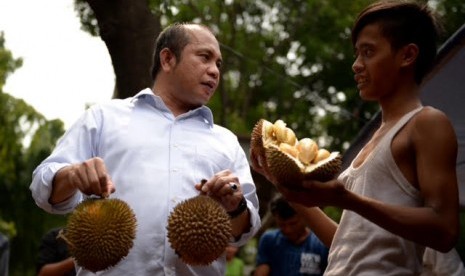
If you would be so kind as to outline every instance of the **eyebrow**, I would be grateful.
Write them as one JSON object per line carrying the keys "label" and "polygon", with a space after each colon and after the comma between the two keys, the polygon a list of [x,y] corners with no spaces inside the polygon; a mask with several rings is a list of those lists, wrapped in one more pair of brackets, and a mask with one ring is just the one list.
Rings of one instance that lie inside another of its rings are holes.
{"label": "eyebrow", "polygon": [[[216,56],[215,53],[216,52],[209,47],[202,47],[200,48],[195,52],[200,53],[207,53],[211,56]],[[217,61],[222,63],[223,61],[221,54],[218,57]]]}
{"label": "eyebrow", "polygon": [[365,42],[361,43],[361,44],[357,46],[357,45],[358,44],[354,45],[354,52],[355,52],[361,49],[372,48],[374,48],[374,43],[366,42]]}

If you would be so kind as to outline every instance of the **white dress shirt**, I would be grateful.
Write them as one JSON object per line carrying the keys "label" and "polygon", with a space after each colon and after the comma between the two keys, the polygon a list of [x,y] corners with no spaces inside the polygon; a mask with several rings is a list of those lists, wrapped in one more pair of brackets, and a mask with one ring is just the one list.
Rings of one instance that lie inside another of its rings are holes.
{"label": "white dress shirt", "polygon": [[[112,100],[107,103],[91,107],[84,114],[63,136],[50,156],[37,167],[33,174],[33,181],[30,187],[34,199],[38,206],[51,213],[63,214],[71,212],[86,196],[79,192],[65,202],[52,206],[48,201],[51,192],[53,177],[60,168],[75,163],[79,163],[93,157],[102,157],[117,191],[109,197],[119,198],[127,202],[135,212],[137,220],[137,232],[133,247],[127,257],[111,269],[97,273],[101,275],[224,275],[226,257],[222,256],[210,266],[186,266],[176,255],[169,245],[166,232],[167,218],[174,207],[182,201],[199,194],[194,185],[204,179],[209,179],[217,172],[227,169],[231,170],[239,179],[251,216],[251,230],[243,235],[235,244],[242,245],[255,234],[260,226],[260,219],[258,213],[258,199],[245,153],[241,147],[236,136],[230,131],[213,123],[213,118],[210,108],[203,106],[176,117],[171,113],[162,100],[149,89],[145,89],[134,97],[123,100]],[[78,268],[78,275],[95,275],[87,271]]]}

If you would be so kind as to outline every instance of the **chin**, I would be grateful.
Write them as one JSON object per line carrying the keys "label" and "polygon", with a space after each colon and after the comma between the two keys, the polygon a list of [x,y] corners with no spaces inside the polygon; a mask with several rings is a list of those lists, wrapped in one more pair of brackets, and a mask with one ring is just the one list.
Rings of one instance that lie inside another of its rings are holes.
{"label": "chin", "polygon": [[371,95],[373,94],[369,92],[371,91],[362,90],[359,90],[359,95],[362,100],[367,101],[374,101],[377,99]]}

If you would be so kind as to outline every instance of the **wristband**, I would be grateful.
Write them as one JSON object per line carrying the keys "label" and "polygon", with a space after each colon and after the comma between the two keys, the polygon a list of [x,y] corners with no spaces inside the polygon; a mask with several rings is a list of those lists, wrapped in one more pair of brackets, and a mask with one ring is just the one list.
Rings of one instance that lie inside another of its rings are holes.
{"label": "wristband", "polygon": [[238,217],[241,214],[246,210],[247,210],[247,202],[245,198],[246,197],[242,197],[242,198],[238,206],[235,210],[226,213],[230,216],[231,219]]}

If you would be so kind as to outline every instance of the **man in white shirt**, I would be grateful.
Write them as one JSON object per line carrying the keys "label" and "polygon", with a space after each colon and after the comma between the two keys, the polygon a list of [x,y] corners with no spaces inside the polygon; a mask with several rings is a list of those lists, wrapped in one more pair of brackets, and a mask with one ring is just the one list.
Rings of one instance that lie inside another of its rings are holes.
{"label": "man in white shirt", "polygon": [[[170,246],[166,233],[167,218],[174,207],[182,201],[200,194],[206,194],[219,201],[231,216],[233,244],[237,246],[242,245],[255,234],[260,226],[256,190],[245,154],[236,137],[231,131],[214,124],[211,110],[206,105],[218,87],[222,59],[218,41],[207,27],[195,24],[174,24],[163,31],[157,40],[153,70],[154,86],[141,91],[136,96],[123,100],[113,100],[107,103],[91,107],[64,135],[50,156],[35,169],[30,189],[37,204],[46,211],[53,213],[69,213],[88,195],[118,197],[127,202],[135,212],[138,226],[134,245],[128,255],[114,267],[104,271],[99,275],[223,275],[225,270],[225,259],[223,255],[209,266],[188,266],[180,260]],[[78,268],[78,275],[89,275],[89,271]],[[204,185],[199,185],[202,179],[208,180]]]}

